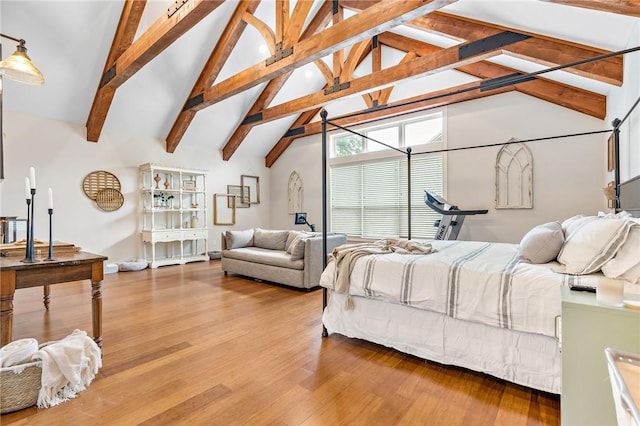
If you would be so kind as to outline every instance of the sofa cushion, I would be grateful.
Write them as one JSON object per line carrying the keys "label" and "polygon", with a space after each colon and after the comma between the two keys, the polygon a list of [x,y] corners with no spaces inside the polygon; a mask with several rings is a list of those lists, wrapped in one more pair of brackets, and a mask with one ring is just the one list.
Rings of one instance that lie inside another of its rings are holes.
{"label": "sofa cushion", "polygon": [[290,254],[292,260],[296,260],[304,258],[305,246],[305,241],[313,236],[303,233],[301,233],[295,237],[286,252]]}
{"label": "sofa cushion", "polygon": [[289,230],[267,230],[259,228],[254,229],[254,246],[257,247],[267,249],[284,251],[285,249],[287,238],[289,234]]}
{"label": "sofa cushion", "polygon": [[283,251],[267,249],[256,247],[247,247],[230,250],[223,250],[223,257],[255,263],[269,265],[291,269],[303,270],[304,266],[304,262],[302,259],[292,260],[290,255]]}
{"label": "sofa cushion", "polygon": [[227,249],[232,249],[250,246],[254,246],[254,232],[253,228],[248,230],[236,231],[226,231],[225,236]]}
{"label": "sofa cushion", "polygon": [[285,251],[289,252],[291,244],[298,235],[302,235],[305,233],[301,231],[290,230],[288,235],[285,246]]}

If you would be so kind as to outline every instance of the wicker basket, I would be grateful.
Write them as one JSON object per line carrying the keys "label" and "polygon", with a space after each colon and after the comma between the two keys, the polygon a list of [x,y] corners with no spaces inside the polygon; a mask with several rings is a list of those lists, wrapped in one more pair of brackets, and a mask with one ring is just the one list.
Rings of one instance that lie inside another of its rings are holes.
{"label": "wicker basket", "polygon": [[[0,415],[30,407],[36,404],[41,384],[41,362],[38,361],[0,369]],[[22,370],[19,374],[15,372]]]}

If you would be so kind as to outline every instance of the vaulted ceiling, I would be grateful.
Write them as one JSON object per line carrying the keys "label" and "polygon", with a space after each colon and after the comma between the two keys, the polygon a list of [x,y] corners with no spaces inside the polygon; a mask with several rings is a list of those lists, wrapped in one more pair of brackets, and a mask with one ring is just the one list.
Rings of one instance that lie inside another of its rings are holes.
{"label": "vaulted ceiling", "polygon": [[[94,64],[95,75],[85,77],[97,83],[85,96],[87,141],[99,142],[104,127],[118,127],[119,114],[114,111],[124,104],[119,94],[132,99],[131,86],[144,87],[147,104],[170,98],[152,91],[171,92],[172,105],[161,114],[162,123],[152,136],[164,139],[168,153],[196,140],[219,149],[224,160],[230,160],[240,148],[248,145],[265,156],[265,163],[269,168],[296,138],[319,133],[318,111],[326,107],[337,115],[365,110],[369,114],[351,114],[339,122],[349,124],[515,91],[601,119],[605,117],[607,91],[623,84],[623,55],[614,53],[630,47],[627,43],[640,24],[640,0],[475,1],[471,0],[325,0],[283,1],[181,0],[174,2],[128,0],[121,2],[92,2],[92,11],[101,10],[111,18],[98,21],[106,28],[97,28],[101,40],[91,56],[101,63]],[[161,88],[145,85],[143,78],[165,76],[165,80]],[[150,105],[136,114],[149,115],[155,110]],[[95,35],[87,28],[88,37],[95,41]]]}

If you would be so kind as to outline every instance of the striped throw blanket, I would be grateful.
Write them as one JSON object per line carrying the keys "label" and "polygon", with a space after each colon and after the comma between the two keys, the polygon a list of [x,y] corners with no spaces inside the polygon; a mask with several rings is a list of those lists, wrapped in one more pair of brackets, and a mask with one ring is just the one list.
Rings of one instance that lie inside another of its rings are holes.
{"label": "striped throw blanket", "polygon": [[[456,318],[516,330],[555,336],[555,318],[561,313],[560,288],[572,281],[585,285],[595,285],[598,275],[576,276],[560,274],[554,271],[559,265],[555,263],[536,265],[518,262],[518,246],[514,244],[459,241],[429,241],[430,254],[426,256],[405,256],[379,245],[355,247],[344,246],[331,256],[331,260],[321,277],[320,285],[329,289],[352,296],[368,297],[441,313]],[[351,253],[351,258],[344,264],[346,255],[340,251]],[[350,308],[357,309],[352,300]]]}

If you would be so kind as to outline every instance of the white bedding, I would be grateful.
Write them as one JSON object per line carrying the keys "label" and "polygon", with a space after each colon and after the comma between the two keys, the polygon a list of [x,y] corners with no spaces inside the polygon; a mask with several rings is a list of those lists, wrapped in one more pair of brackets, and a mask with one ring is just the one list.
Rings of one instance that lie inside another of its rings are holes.
{"label": "white bedding", "polygon": [[387,302],[355,296],[356,310],[344,311],[345,295],[332,292],[323,315],[323,323],[330,333],[338,333],[351,338],[358,338],[386,346],[425,359],[449,365],[454,365],[485,373],[518,384],[552,393],[559,394],[561,389],[561,359],[558,340],[553,337],[498,328],[452,318],[445,315]]}
{"label": "white bedding", "polygon": [[[365,256],[356,260],[350,279],[349,294],[355,296],[362,296],[402,304],[443,314],[455,318],[496,327],[555,336],[555,318],[561,314],[560,286],[575,282],[585,285],[595,285],[599,275],[576,276],[560,274],[553,271],[559,265],[555,263],[536,265],[518,262],[518,246],[514,244],[452,241],[432,241],[435,253],[424,255],[389,254]],[[320,285],[334,290],[335,266],[331,261],[321,276]],[[359,309],[356,302],[353,309]]]}

